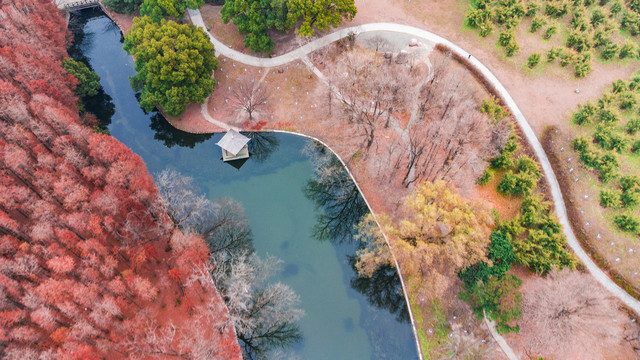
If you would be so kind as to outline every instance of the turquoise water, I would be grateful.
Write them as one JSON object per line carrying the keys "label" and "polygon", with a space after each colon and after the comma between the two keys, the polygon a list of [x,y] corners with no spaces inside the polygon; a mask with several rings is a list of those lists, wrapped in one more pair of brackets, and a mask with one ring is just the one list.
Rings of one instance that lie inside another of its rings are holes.
{"label": "turquoise water", "polygon": [[84,56],[100,77],[105,92],[90,100],[94,107],[103,110],[100,115],[104,127],[143,158],[150,172],[156,173],[170,167],[192,178],[211,200],[230,196],[243,204],[250,221],[256,252],[263,257],[268,253],[283,260],[283,269],[274,280],[287,284],[299,295],[306,314],[298,323],[305,339],[286,350],[301,359],[416,359],[417,353],[398,279],[393,269],[382,269],[371,279],[359,279],[353,269],[351,259],[359,245],[351,241],[320,241],[315,238],[312,230],[323,209],[304,195],[304,189],[313,175],[313,164],[302,150],[309,140],[296,136],[281,134],[266,134],[261,140],[270,140],[267,145],[253,150],[253,155],[239,170],[221,161],[221,152],[215,143],[222,135],[192,135],[175,130],[157,113],[146,114],[141,110],[129,85],[128,76],[134,75],[133,60],[121,48],[121,33],[107,17],[84,11],[81,16],[72,18],[72,25],[84,30],[76,33],[76,44],[72,52],[77,59]]}

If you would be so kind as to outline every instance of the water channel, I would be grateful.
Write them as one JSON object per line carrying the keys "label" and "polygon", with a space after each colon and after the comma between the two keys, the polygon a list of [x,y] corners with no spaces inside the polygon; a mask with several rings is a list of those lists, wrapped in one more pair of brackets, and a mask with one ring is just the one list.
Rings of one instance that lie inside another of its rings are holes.
{"label": "water channel", "polygon": [[[195,135],[176,130],[158,113],[145,113],[139,106],[127,79],[134,74],[133,59],[122,50],[122,34],[115,24],[100,11],[86,10],[71,17],[70,26],[75,35],[75,44],[70,52],[77,59],[84,59],[100,76],[104,92],[88,100],[87,107],[96,113],[104,128],[143,158],[150,172],[155,174],[169,167],[191,177],[211,200],[228,196],[242,203],[249,218],[257,254],[262,257],[269,254],[283,260],[283,269],[273,281],[280,281],[290,286],[301,297],[301,306],[307,314],[298,322],[304,338],[284,352],[300,359],[417,359],[417,352],[397,274],[390,268],[382,268],[370,279],[359,278],[353,268],[353,257],[358,246],[348,233],[341,239],[318,240],[313,229],[324,209],[306,195],[304,190],[313,178],[314,166],[303,149],[310,140],[297,136],[281,134],[266,134],[258,139],[263,146],[254,149],[254,155],[239,170],[222,162],[220,149],[215,145],[221,134]],[[350,229],[351,223],[340,225]]]}

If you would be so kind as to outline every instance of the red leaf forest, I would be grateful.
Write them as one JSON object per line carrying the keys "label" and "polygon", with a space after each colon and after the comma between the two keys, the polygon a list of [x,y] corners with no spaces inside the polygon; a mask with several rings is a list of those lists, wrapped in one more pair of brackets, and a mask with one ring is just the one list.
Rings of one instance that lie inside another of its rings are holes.
{"label": "red leaf forest", "polygon": [[62,64],[70,38],[65,22],[50,0],[0,0],[0,354],[10,359],[64,359],[189,358],[240,359],[241,351],[227,310],[211,279],[197,274],[207,270],[209,250],[202,237],[176,228],[168,217],[155,184],[140,157],[111,136],[94,132],[78,114],[75,79],[64,70]]}

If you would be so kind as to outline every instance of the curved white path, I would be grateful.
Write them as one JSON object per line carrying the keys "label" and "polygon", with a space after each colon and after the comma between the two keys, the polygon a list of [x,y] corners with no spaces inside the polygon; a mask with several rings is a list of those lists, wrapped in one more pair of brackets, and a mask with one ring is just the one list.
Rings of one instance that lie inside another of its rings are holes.
{"label": "curved white path", "polygon": [[[541,163],[544,174],[549,184],[556,213],[563,228],[569,246],[596,280],[627,306],[640,315],[640,302],[634,298],[612,281],[592,260],[580,245],[570,225],[564,200],[556,177],[541,144],[524,116],[505,88],[490,70],[473,56],[468,61],[493,85],[510,110]],[[402,33],[434,43],[440,43],[446,46],[454,52],[464,57],[468,57],[469,53],[448,40],[430,32],[410,26],[392,23],[372,23],[353,27],[345,28],[310,42],[288,53],[271,58],[259,58],[236,51],[223,44],[206,31],[215,47],[217,53],[241,63],[259,67],[273,67],[282,65],[296,60],[303,59],[306,55],[346,36],[350,33],[360,33],[374,31],[385,31]],[[189,10],[189,14],[194,25],[207,29],[198,10]]]}

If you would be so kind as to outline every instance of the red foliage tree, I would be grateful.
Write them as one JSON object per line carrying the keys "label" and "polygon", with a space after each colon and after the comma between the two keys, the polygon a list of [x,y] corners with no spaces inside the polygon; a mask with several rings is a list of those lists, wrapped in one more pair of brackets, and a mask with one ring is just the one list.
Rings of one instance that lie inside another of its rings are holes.
{"label": "red foliage tree", "polygon": [[[69,34],[56,6],[49,0],[9,0],[0,3],[0,183],[0,358],[53,358],[76,359],[121,358],[127,356],[126,339],[142,339],[139,332],[146,330],[145,324],[166,327],[159,315],[162,302],[176,291],[153,279],[168,279],[169,268],[179,269],[183,275],[207,261],[207,248],[202,238],[176,230],[162,207],[153,179],[147,171],[141,158],[114,138],[92,132],[79,116],[73,91],[77,81],[62,68]],[[189,356],[197,357],[202,346],[238,357],[240,352],[231,327],[231,331],[219,332],[203,331],[197,335],[200,342],[177,340],[176,346]],[[213,288],[211,299],[217,304],[215,317],[220,321],[229,322],[223,303]],[[183,239],[184,246],[174,255],[165,253],[172,235]],[[176,325],[189,327],[184,314]],[[183,306],[180,311],[193,312],[195,308]]]}

